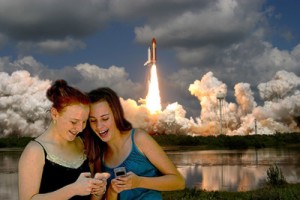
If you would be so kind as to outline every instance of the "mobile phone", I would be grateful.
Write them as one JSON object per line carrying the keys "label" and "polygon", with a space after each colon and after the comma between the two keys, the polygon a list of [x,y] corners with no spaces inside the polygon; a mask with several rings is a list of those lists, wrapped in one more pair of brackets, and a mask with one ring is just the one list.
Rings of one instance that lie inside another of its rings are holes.
{"label": "mobile phone", "polygon": [[114,171],[115,177],[121,176],[125,176],[126,174],[126,168],[124,167],[117,167],[119,168],[115,168]]}

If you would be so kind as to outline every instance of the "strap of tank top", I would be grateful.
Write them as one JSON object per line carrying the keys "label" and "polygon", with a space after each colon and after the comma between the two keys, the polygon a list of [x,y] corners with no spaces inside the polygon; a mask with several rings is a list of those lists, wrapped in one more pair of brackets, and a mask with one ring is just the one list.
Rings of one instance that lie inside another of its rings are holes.
{"label": "strap of tank top", "polygon": [[144,153],[142,153],[138,147],[137,147],[135,142],[134,139],[135,130],[133,127],[131,134],[132,146],[131,153],[133,151],[137,151],[139,153],[143,156],[145,156]]}
{"label": "strap of tank top", "polygon": [[46,159],[47,153],[43,145],[35,139],[33,140],[31,140],[37,142],[43,149],[45,157]]}
{"label": "strap of tank top", "polygon": [[134,145],[134,139],[135,129],[133,127],[131,134],[132,145],[133,143]]}

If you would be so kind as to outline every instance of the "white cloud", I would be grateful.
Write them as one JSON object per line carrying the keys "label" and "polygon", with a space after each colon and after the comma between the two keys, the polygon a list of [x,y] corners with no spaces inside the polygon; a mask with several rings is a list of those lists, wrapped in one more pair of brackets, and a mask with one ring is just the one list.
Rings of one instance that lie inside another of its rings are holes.
{"label": "white cloud", "polygon": [[[144,103],[138,103],[132,99],[125,99],[120,95],[122,105],[124,106],[125,115],[130,122],[136,127],[143,128],[153,133],[204,135],[216,135],[220,134],[220,116],[222,112],[223,133],[230,135],[238,134],[240,135],[255,134],[256,129],[254,124],[256,123],[260,134],[273,134],[277,132],[288,132],[299,131],[298,122],[300,106],[299,100],[300,91],[297,89],[300,84],[300,78],[294,74],[283,71],[279,71],[269,83],[281,85],[274,88],[280,98],[268,99],[263,106],[257,106],[255,101],[249,84],[245,83],[240,83],[235,86],[236,103],[230,101],[226,98],[227,90],[227,86],[216,78],[212,72],[208,72],[199,80],[194,81],[189,88],[191,94],[197,97],[201,106],[201,110],[199,118],[194,119],[186,117],[186,111],[184,107],[176,102],[170,104],[161,111],[151,115]],[[1,80],[0,87],[0,126],[2,135],[17,134],[35,136],[42,133],[48,125],[49,119],[48,111],[50,107],[50,103],[46,98],[46,91],[50,86],[50,80],[42,80],[37,77],[32,76],[26,71],[16,71],[10,75],[1,71],[0,76]],[[84,78],[92,83],[102,80],[113,79],[124,76],[124,72],[122,68],[117,68],[113,66],[108,69],[102,69],[96,66],[85,65],[76,66]],[[224,99],[220,100],[217,97],[220,92],[224,94]],[[269,88],[262,88],[262,93],[267,93]],[[123,89],[132,89],[123,84]],[[282,86],[283,89],[276,90]]]}
{"label": "white cloud", "polygon": [[50,109],[50,103],[46,97],[46,91],[50,86],[50,81],[46,80],[40,80],[35,77],[31,77],[27,71],[17,71],[13,73],[12,72],[11,76],[4,72],[0,72],[1,83],[0,88],[0,109],[1,113],[0,118],[0,128],[1,126],[0,136],[12,134],[20,134],[30,136],[35,136],[42,133],[46,128],[48,126],[49,118],[47,111]]}
{"label": "white cloud", "polygon": [[79,71],[82,76],[82,80],[77,84],[82,88],[86,88],[86,90],[91,90],[100,87],[110,87],[116,91],[123,97],[129,97],[138,99],[142,92],[142,85],[135,83],[128,78],[129,77],[127,73],[124,68],[120,67],[112,66],[106,69],[97,66],[86,63],[84,64],[79,64],[74,68]]}
{"label": "white cloud", "polygon": [[32,52],[44,54],[56,54],[69,53],[76,50],[80,49],[84,49],[86,46],[86,44],[79,40],[74,39],[69,37],[60,40],[48,39],[42,41],[36,42],[20,42],[17,46],[20,52],[20,54],[27,54],[27,52],[32,53]]}

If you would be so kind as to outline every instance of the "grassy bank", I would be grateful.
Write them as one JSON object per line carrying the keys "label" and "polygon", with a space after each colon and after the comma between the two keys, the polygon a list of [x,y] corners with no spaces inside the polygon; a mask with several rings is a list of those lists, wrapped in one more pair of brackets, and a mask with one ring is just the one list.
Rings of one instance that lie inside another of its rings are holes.
{"label": "grassy bank", "polygon": [[[195,137],[184,135],[172,135],[174,134],[166,135],[153,135],[154,139],[162,146],[183,146],[191,148],[196,147],[199,149],[236,149],[259,148],[271,148],[269,147],[278,148],[282,148],[290,146],[300,146],[300,133],[284,133],[286,134],[263,135],[236,136],[227,136],[223,135],[219,136],[199,136]],[[22,148],[33,138],[27,137],[8,136],[10,137],[0,138],[0,148],[18,147]]]}
{"label": "grassy bank", "polygon": [[208,192],[208,191],[192,189],[186,189],[181,191],[163,192],[163,199],[166,200],[200,200],[198,199],[205,200],[300,200],[300,184],[288,184],[281,187],[275,187],[267,186],[263,188],[251,191],[243,192],[236,192],[216,191]]}
{"label": "grassy bank", "polygon": [[32,138],[30,137],[20,137],[14,136],[10,136],[8,137],[0,138],[0,148],[21,148],[25,147],[30,140],[32,140]]}
{"label": "grassy bank", "polygon": [[199,136],[195,137],[183,135],[161,135],[153,136],[158,143],[162,146],[177,146],[196,147],[204,149],[237,149],[260,148],[282,148],[290,146],[300,146],[300,133],[284,133],[286,134],[262,135],[237,136],[227,136],[223,135],[219,136]]}

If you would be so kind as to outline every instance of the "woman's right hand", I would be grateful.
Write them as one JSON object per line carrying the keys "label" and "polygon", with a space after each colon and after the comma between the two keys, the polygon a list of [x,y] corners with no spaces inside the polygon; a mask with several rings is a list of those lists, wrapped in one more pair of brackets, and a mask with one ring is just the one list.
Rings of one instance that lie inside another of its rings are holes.
{"label": "woman's right hand", "polygon": [[75,187],[74,191],[76,191],[76,195],[84,196],[86,195],[90,195],[93,189],[99,185],[101,181],[102,180],[95,179],[91,177],[91,173],[89,172],[83,172],[85,173],[81,173],[78,178],[73,184],[74,188]]}

